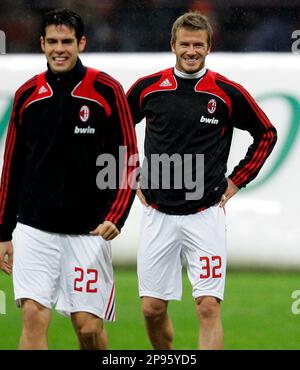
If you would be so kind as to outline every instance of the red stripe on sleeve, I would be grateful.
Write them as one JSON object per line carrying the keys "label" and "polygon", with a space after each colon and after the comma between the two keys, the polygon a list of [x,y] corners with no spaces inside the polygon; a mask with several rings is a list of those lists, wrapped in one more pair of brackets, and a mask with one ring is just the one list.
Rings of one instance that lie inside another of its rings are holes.
{"label": "red stripe on sleeve", "polygon": [[8,144],[6,148],[6,156],[5,154],[6,159],[5,166],[4,170],[2,174],[1,187],[1,198],[0,202],[1,206],[0,213],[0,222],[2,223],[3,216],[5,207],[8,189],[9,175],[10,174],[11,162],[13,151],[16,139],[16,128],[12,125],[13,127],[10,134]]}
{"label": "red stripe on sleeve", "polygon": [[[129,203],[130,197],[132,192],[132,188],[134,184],[134,177],[127,173],[128,169],[128,157],[129,157],[137,152],[137,150],[133,150],[137,147],[133,124],[131,121],[131,117],[128,105],[124,95],[122,94],[122,90],[119,84],[115,81],[104,75],[99,75],[97,80],[113,88],[116,97],[116,101],[118,112],[120,118],[121,124],[121,128],[123,133],[124,141],[124,145],[128,148],[127,155],[124,160],[124,169],[122,174],[121,185],[116,198],[112,206],[110,211],[104,220],[109,220],[116,224],[121,217],[124,213]],[[129,177],[131,181],[128,181]],[[134,171],[132,169],[131,173]]]}
{"label": "red stripe on sleeve", "polygon": [[[123,188],[126,188],[127,176],[128,178],[127,169],[127,163],[128,159],[126,155],[124,162],[124,167],[121,184],[121,188],[118,193],[117,197],[111,208],[111,212],[107,215],[106,219],[108,219],[115,223],[118,222],[114,218],[119,210],[123,201],[124,196],[125,197],[124,204],[128,204],[126,193]],[[121,121],[121,125],[123,133],[124,139],[124,145],[128,144],[127,143],[128,133],[125,116],[124,105],[122,103],[122,99],[120,99],[117,84],[113,82],[107,78],[101,81],[111,86],[114,90],[116,95],[116,99],[117,107]],[[120,103],[122,104],[122,108],[120,110]],[[124,134],[124,126],[126,132]],[[122,210],[125,208],[123,206]],[[127,203],[126,202],[127,199]]]}
{"label": "red stripe on sleeve", "polygon": [[[249,161],[244,167],[237,171],[235,175],[231,180],[238,186],[244,182],[256,171],[261,167],[265,159],[266,159],[268,150],[274,138],[274,133],[271,131],[267,131],[263,136],[262,140]],[[226,79],[221,76],[218,76],[218,80],[234,87],[243,95],[266,130],[273,128],[271,123],[265,114],[257,104],[250,94],[240,85]]]}
{"label": "red stripe on sleeve", "polygon": [[16,107],[19,99],[22,94],[27,90],[34,86],[37,80],[37,76],[35,76],[19,88],[16,93],[7,134],[5,148],[2,173],[0,193],[0,222],[2,223],[6,202],[8,190],[9,176],[10,178],[11,163],[15,145],[16,139],[16,125],[15,121]]}

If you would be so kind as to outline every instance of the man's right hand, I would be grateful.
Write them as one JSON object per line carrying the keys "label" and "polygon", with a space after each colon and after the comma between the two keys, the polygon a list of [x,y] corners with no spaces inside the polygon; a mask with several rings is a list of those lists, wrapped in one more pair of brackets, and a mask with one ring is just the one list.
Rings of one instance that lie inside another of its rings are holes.
{"label": "man's right hand", "polygon": [[4,271],[5,273],[9,275],[12,273],[13,259],[13,246],[11,241],[6,241],[8,242],[0,242],[0,269]]}

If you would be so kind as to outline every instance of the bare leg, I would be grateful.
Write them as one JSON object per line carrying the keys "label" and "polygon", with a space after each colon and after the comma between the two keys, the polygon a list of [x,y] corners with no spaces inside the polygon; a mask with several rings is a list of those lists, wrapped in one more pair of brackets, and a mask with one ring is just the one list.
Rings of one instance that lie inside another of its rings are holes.
{"label": "bare leg", "polygon": [[199,349],[205,349],[218,350],[223,348],[223,331],[221,319],[221,311],[220,302],[217,298],[209,296],[204,296],[196,299],[196,310],[200,325],[199,339],[198,343]]}
{"label": "bare leg", "polygon": [[37,302],[33,300],[29,299],[24,299],[22,302],[22,311],[23,315],[22,328],[22,332],[19,345],[19,350],[35,350],[39,349],[44,350],[48,349],[48,330],[51,319],[51,310],[43,306]]}
{"label": "bare leg", "polygon": [[142,297],[142,310],[144,315],[147,332],[153,348],[159,350],[163,350],[172,349],[173,331],[172,323],[167,314],[167,308],[168,302],[160,299],[149,297]]}
{"label": "bare leg", "polygon": [[103,327],[103,321],[98,317],[90,313],[86,312],[76,312],[71,315],[73,326],[76,332],[79,342],[79,346],[81,350],[108,350],[108,342],[106,333]]}

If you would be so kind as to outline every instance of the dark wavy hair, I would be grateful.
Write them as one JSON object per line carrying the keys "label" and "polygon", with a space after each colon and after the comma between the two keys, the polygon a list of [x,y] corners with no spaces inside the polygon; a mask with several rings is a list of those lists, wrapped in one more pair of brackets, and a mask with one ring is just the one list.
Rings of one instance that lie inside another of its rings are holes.
{"label": "dark wavy hair", "polygon": [[78,42],[79,42],[84,34],[85,30],[84,24],[82,19],[80,15],[69,9],[63,8],[65,9],[55,9],[48,12],[44,14],[43,19],[41,26],[41,37],[45,37],[46,32],[46,28],[51,25],[64,25],[70,28],[75,30],[75,34]]}

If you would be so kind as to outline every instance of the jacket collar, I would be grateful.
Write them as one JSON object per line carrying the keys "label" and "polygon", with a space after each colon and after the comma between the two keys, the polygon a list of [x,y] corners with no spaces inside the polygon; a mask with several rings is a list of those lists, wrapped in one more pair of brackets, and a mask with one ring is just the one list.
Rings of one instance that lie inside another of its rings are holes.
{"label": "jacket collar", "polygon": [[86,73],[86,68],[82,63],[80,59],[78,57],[76,64],[72,70],[66,73],[53,73],[50,68],[48,63],[47,65],[48,69],[46,72],[46,80],[51,83],[51,82],[58,83],[62,82],[65,83],[69,83],[73,85],[77,84],[80,80],[82,80]]}
{"label": "jacket collar", "polygon": [[178,77],[185,79],[198,79],[204,76],[206,72],[206,67],[203,67],[201,70],[191,74],[182,72],[177,69],[175,65],[174,70],[174,74]]}

